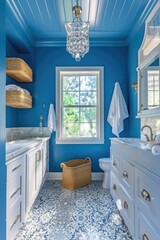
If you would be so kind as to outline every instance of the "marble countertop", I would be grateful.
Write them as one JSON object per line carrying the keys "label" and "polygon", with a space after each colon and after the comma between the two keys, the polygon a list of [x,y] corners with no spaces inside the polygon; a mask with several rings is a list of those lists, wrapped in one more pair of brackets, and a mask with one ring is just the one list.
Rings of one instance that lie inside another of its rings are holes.
{"label": "marble countertop", "polygon": [[17,156],[24,153],[25,152],[40,144],[41,142],[46,141],[50,139],[49,137],[42,137],[40,138],[30,138],[19,140],[12,141],[10,142],[6,142],[6,159],[7,163],[5,164],[8,164],[8,161]]}
{"label": "marble countertop", "polygon": [[149,142],[141,140],[140,138],[110,138],[110,140],[116,142],[124,144],[137,148],[144,150],[150,150],[149,143]]}

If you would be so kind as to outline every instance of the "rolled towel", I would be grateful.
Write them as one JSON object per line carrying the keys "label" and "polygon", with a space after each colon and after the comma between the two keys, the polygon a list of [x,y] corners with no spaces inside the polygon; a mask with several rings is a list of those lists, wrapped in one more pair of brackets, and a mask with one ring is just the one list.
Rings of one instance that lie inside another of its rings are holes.
{"label": "rolled towel", "polygon": [[10,84],[6,86],[6,91],[19,91],[24,92],[29,95],[30,95],[29,91],[18,86],[13,84]]}
{"label": "rolled towel", "polygon": [[154,144],[151,149],[152,154],[155,155],[160,155],[160,144]]}
{"label": "rolled towel", "polygon": [[27,94],[30,95],[29,91],[25,89],[21,89]]}
{"label": "rolled towel", "polygon": [[23,89],[22,88],[18,86],[13,84],[10,84],[6,86],[6,91],[23,91]]}

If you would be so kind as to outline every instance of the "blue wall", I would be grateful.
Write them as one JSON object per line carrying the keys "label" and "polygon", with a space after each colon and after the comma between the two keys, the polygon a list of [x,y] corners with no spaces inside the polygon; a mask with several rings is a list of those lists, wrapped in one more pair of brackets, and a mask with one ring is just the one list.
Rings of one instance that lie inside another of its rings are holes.
{"label": "blue wall", "polygon": [[1,240],[5,240],[6,238],[6,230],[5,232],[6,226],[6,175],[5,154],[5,142],[6,134],[5,127],[6,123],[5,112],[5,101],[6,101],[5,97],[6,71],[5,72],[6,67],[5,63],[6,49],[6,39],[5,18],[5,5],[6,1],[5,0],[1,0],[0,7],[0,238]]}
{"label": "blue wall", "polygon": [[[6,126],[9,127],[9,126],[12,127],[17,127],[18,125],[18,114],[17,109],[6,106]],[[17,51],[15,49],[9,41],[7,39],[6,46],[6,57],[17,57],[18,55]],[[17,82],[10,77],[7,76],[6,79],[6,85],[11,84],[16,84]]]}
{"label": "blue wall", "polygon": [[[35,55],[34,48],[31,54],[21,54],[15,49],[11,43],[7,40],[6,53],[6,57],[17,57],[21,58],[33,69],[33,73],[34,73],[35,63]],[[20,121],[19,118],[21,119],[21,115],[23,114],[23,111],[27,112],[27,116],[29,110],[25,109],[25,110],[13,108],[7,106],[6,109],[6,127],[19,127],[20,123],[18,122]],[[26,89],[30,91],[31,95],[35,95],[34,93],[33,84],[32,87],[30,83],[24,83],[18,82],[10,77],[8,75],[6,78],[6,85],[10,84],[14,84]],[[28,125],[23,125],[26,126]],[[32,121],[31,122],[32,124]]]}
{"label": "blue wall", "polygon": [[[92,171],[100,171],[98,164],[98,158],[101,157],[109,156],[110,149],[110,144],[109,137],[113,137],[110,126],[106,120],[107,118],[109,106],[115,82],[119,81],[127,103],[128,101],[128,91],[127,58],[127,47],[91,47],[89,52],[78,64],[66,51],[65,47],[52,48],[36,48],[36,54],[34,75],[34,79],[33,83],[26,83],[24,87],[30,91],[33,97],[33,108],[31,109],[18,110],[18,123],[20,127],[27,127],[32,126],[37,127],[39,123],[39,118],[40,114],[44,115],[44,125],[47,126],[47,119],[49,104],[51,103],[55,103],[56,92],[55,91],[55,74],[56,66],[104,66],[104,100],[105,104],[104,108],[105,124],[105,144],[95,145],[72,145],[59,145],[55,144],[55,134],[54,132],[50,144],[50,171],[61,171],[60,167],[60,163],[69,159],[90,156],[92,159]],[[128,136],[129,132],[128,125],[129,120],[125,120],[125,130],[120,136]],[[32,54],[32,63],[30,59],[30,66],[33,65],[34,54]],[[26,55],[23,56],[25,60]]]}
{"label": "blue wall", "polygon": [[130,111],[129,126],[129,133],[130,137],[140,137],[140,119],[138,119],[136,118],[137,112],[137,95],[134,90],[131,86],[134,81],[137,80],[138,75],[136,70],[138,66],[138,51],[141,45],[143,39],[144,31],[144,24],[143,24],[132,40],[130,42],[128,49],[128,62],[129,80],[129,86],[128,90],[129,96],[129,107]]}

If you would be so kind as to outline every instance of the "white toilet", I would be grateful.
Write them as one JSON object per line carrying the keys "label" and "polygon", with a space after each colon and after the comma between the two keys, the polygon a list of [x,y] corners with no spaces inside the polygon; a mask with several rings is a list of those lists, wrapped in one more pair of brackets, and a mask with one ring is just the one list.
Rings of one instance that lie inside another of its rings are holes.
{"label": "white toilet", "polygon": [[99,161],[99,166],[104,172],[104,176],[102,186],[104,188],[110,188],[110,167],[111,163],[110,158],[100,158]]}

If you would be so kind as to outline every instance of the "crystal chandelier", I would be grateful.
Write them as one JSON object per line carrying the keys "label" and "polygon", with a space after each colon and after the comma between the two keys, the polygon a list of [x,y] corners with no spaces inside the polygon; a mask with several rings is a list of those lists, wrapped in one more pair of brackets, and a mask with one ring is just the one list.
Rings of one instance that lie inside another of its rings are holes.
{"label": "crystal chandelier", "polygon": [[65,25],[66,30],[67,34],[67,38],[66,49],[72,56],[76,61],[80,61],[83,56],[89,51],[89,22],[83,22],[81,19],[82,8],[78,5],[78,1],[77,0],[77,5],[73,7],[72,12],[73,10],[74,18],[72,22],[66,22]]}

